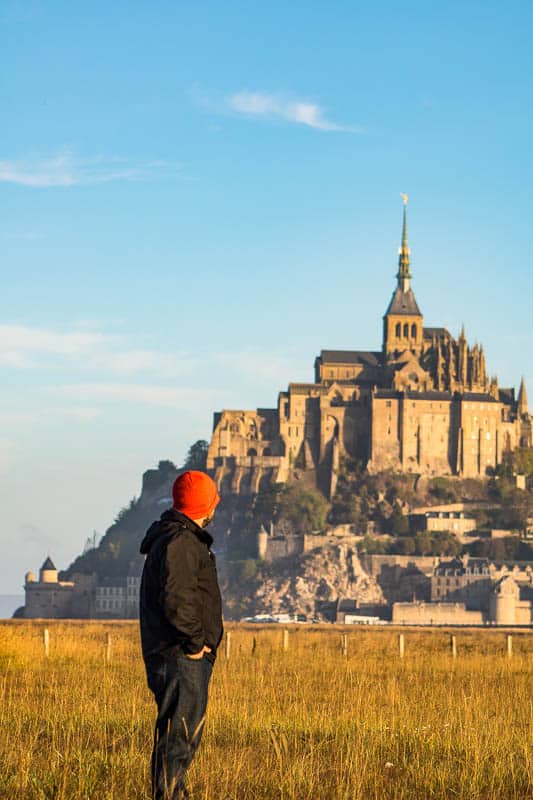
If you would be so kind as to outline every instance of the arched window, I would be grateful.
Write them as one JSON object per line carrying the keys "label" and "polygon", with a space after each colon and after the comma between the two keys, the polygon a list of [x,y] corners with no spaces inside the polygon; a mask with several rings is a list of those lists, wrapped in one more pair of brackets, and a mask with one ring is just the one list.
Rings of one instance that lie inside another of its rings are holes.
{"label": "arched window", "polygon": [[405,323],[403,327],[403,336],[406,338],[408,338],[409,334],[409,327],[408,323]]}
{"label": "arched window", "polygon": [[257,456],[257,450],[254,448],[250,448],[248,451],[247,455],[253,457]]}
{"label": "arched window", "polygon": [[411,329],[411,338],[415,340],[416,340],[417,336],[417,329],[416,324],[412,324]]}
{"label": "arched window", "polygon": [[395,329],[395,334],[397,338],[400,338],[401,336],[401,324],[399,323],[397,323]]}
{"label": "arched window", "polygon": [[263,451],[263,456],[271,456],[272,454],[270,447],[265,447]]}

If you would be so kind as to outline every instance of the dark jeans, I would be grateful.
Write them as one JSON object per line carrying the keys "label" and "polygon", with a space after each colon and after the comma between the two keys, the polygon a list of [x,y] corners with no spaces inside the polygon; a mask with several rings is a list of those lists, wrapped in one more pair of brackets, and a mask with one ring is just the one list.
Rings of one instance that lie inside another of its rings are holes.
{"label": "dark jeans", "polygon": [[170,657],[158,657],[146,663],[148,685],[154,694],[158,709],[151,766],[152,784],[152,796],[154,800],[175,800],[189,796],[184,786],[185,773],[192,760],[201,740],[208,695],[208,686],[213,666],[205,656],[197,660],[188,658],[183,654]]}

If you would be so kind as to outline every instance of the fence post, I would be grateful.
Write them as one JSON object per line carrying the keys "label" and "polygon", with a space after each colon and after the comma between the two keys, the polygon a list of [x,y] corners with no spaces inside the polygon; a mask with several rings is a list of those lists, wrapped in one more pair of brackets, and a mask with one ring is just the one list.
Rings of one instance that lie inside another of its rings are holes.
{"label": "fence post", "polygon": [[231,650],[231,631],[227,631],[226,633],[225,640],[225,654],[226,660],[230,660]]}
{"label": "fence post", "polygon": [[348,653],[348,638],[347,634],[343,634],[341,638],[341,652],[343,656],[347,657]]}
{"label": "fence post", "polygon": [[399,654],[400,658],[404,658],[405,649],[405,645],[404,634],[400,633],[398,638]]}
{"label": "fence post", "polygon": [[508,659],[509,658],[511,658],[513,653],[512,646],[512,635],[508,634],[507,635],[506,640],[507,646],[506,650]]}
{"label": "fence post", "polygon": [[283,643],[282,641],[284,651],[288,651],[289,647],[289,632],[287,628],[286,627],[283,631]]}
{"label": "fence post", "polygon": [[457,650],[456,637],[455,635],[451,635],[450,640],[451,654],[454,659],[457,655]]}
{"label": "fence post", "polygon": [[111,662],[111,635],[108,631],[106,634],[105,657],[105,662],[108,666]]}
{"label": "fence post", "polygon": [[47,658],[49,657],[49,647],[50,641],[49,632],[48,628],[45,628],[43,632],[44,653]]}

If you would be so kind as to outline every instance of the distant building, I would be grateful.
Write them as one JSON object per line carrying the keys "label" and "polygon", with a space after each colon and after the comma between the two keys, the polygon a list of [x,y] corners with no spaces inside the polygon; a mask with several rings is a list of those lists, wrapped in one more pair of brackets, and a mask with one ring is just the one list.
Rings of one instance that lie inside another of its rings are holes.
{"label": "distant building", "polygon": [[466,558],[441,561],[435,566],[431,580],[431,602],[402,602],[393,604],[393,622],[409,624],[460,624],[533,625],[533,562],[513,562],[497,564],[485,558]]}
{"label": "distant building", "polygon": [[529,413],[524,379],[517,394],[514,388],[500,388],[497,377],[489,375],[482,345],[469,345],[463,328],[457,338],[444,327],[426,327],[411,285],[410,252],[407,239],[405,207],[396,287],[384,315],[381,349],[377,351],[345,350],[322,350],[315,360],[314,382],[289,384],[288,390],[279,392],[277,408],[249,410],[223,410],[216,415],[206,463],[222,493],[254,493],[271,482],[288,482],[296,471],[331,496],[335,493],[337,469],[342,455],[363,459],[371,472],[390,470],[429,476],[452,475],[482,479],[502,461],[505,453],[519,446],[532,445],[532,419]]}
{"label": "distant building", "polygon": [[138,610],[142,563],[132,562],[127,577],[107,578],[97,581],[96,575],[75,574],[72,581],[58,581],[58,571],[49,556],[40,568],[38,581],[33,571],[27,572],[25,578],[25,603],[22,617],[31,619],[42,618],[46,619],[61,618],[134,618],[138,616]]}

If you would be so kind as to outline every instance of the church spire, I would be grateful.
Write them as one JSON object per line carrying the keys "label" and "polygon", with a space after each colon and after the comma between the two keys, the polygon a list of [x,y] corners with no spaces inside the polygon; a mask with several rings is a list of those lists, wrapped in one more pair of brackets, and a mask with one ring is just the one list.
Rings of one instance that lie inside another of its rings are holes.
{"label": "church spire", "polygon": [[526,386],[524,377],[522,377],[517,401],[518,411],[519,415],[528,415],[528,402]]}
{"label": "church spire", "polygon": [[407,236],[407,220],[406,211],[408,199],[407,194],[402,194],[403,204],[403,216],[402,239],[399,255],[399,266],[397,275],[398,285],[402,292],[406,292],[410,287],[411,272],[410,271],[410,253]]}

